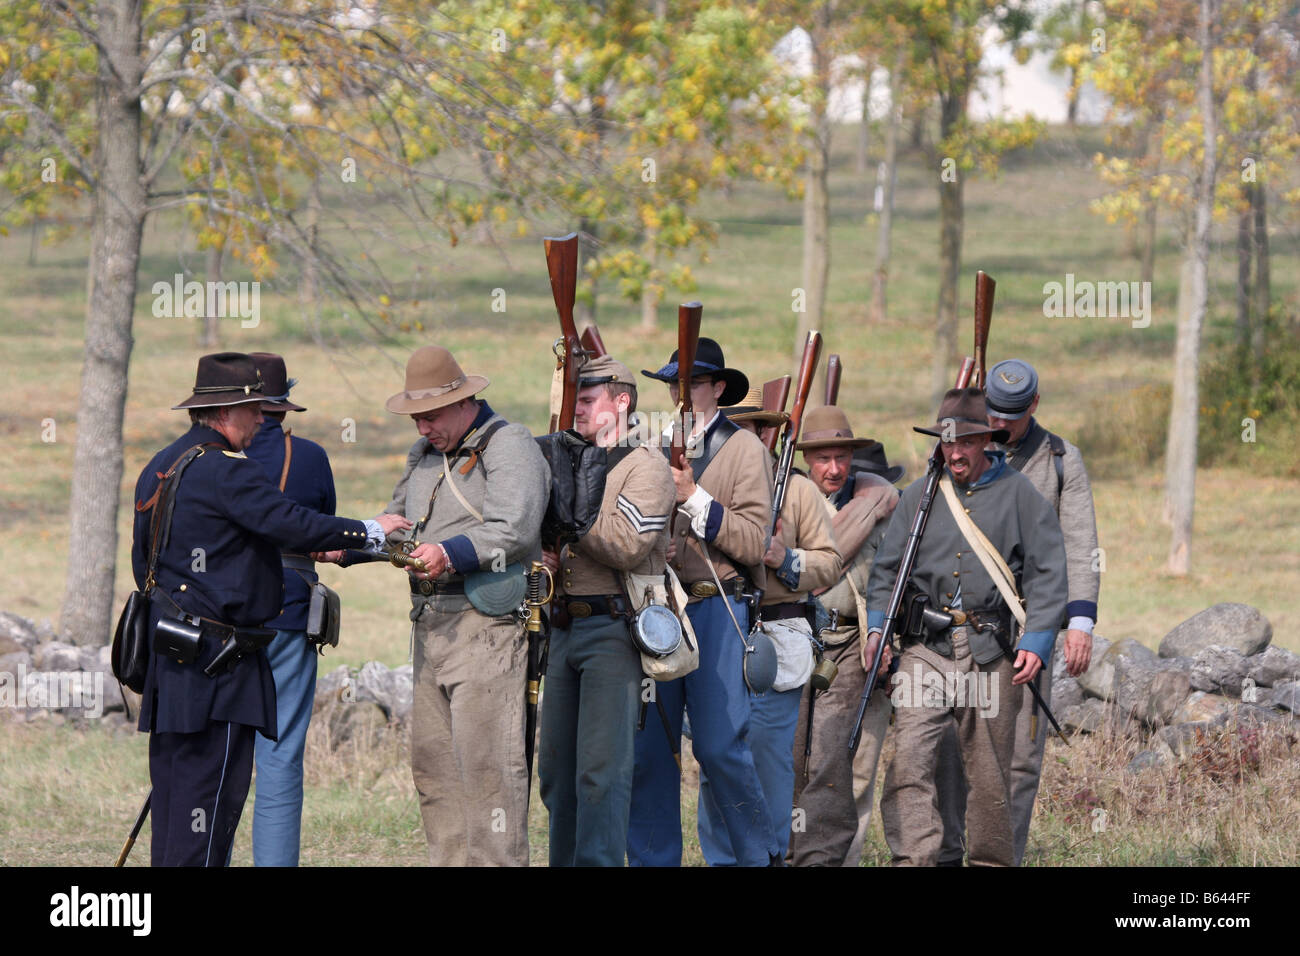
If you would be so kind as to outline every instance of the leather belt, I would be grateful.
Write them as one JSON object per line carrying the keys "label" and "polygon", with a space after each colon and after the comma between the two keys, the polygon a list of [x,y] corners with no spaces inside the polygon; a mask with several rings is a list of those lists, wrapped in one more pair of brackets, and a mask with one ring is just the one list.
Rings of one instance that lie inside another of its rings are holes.
{"label": "leather belt", "polygon": [[765,621],[776,621],[799,618],[807,620],[808,616],[809,605],[805,603],[785,602],[769,605],[761,607],[761,619]]}
{"label": "leather belt", "polygon": [[630,610],[627,600],[622,595],[581,595],[579,596],[567,596],[561,599],[570,617],[576,619],[583,619],[599,615],[607,615],[612,618],[629,616]]}
{"label": "leather belt", "polygon": [[438,595],[464,595],[465,587],[463,578],[450,580],[443,582],[438,582],[431,580],[420,580],[408,575],[411,593],[428,597]]}
{"label": "leather belt", "polygon": [[282,566],[287,569],[308,572],[315,572],[315,562],[309,557],[304,555],[287,553],[282,553],[281,558]]}

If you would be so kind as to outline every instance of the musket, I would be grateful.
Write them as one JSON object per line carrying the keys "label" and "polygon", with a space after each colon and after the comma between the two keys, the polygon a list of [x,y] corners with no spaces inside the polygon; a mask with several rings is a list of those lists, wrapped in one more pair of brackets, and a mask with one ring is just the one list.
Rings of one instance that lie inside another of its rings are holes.
{"label": "musket", "polygon": [[985,388],[987,347],[996,282],[981,269],[976,276],[974,328],[974,369],[972,385],[981,389]]}
{"label": "musket", "polygon": [[413,541],[406,541],[397,546],[385,547],[376,552],[362,551],[350,551],[349,561],[354,563],[377,562],[381,561],[389,563],[396,568],[421,572],[427,572],[427,567],[422,560],[412,557],[410,553],[418,544]]}
{"label": "musket", "polygon": [[839,354],[830,354],[827,364],[825,396],[824,405],[836,405],[838,396],[842,371],[842,364]]}
{"label": "musket", "polygon": [[673,431],[670,460],[673,468],[682,469],[686,468],[685,441],[692,425],[693,405],[691,394],[691,382],[698,343],[703,306],[699,301],[679,305],[678,324],[678,383],[680,414],[680,427]]}
{"label": "musket", "polygon": [[152,786],[138,815],[127,839],[114,865],[117,868],[123,867],[149,814],[152,800]]}
{"label": "musket", "polygon": [[[770,541],[779,519],[785,498],[795,450],[801,428],[804,411],[806,407],[819,360],[822,341],[820,331],[809,330],[795,386],[795,400],[782,431],[782,448],[774,476],[772,511],[768,522],[766,540]],[[756,619],[761,608],[762,590],[756,587],[753,599]]]}
{"label": "musket", "polygon": [[603,342],[597,325],[592,321],[584,329],[580,338],[581,347],[588,357],[593,358],[603,357],[609,353]]}
{"label": "musket", "polygon": [[561,237],[544,237],[544,248],[553,295],[560,321],[562,336],[552,346],[556,357],[556,373],[562,376],[562,392],[558,410],[553,410],[550,425],[550,432],[570,429],[573,424],[580,368],[583,363],[583,352],[573,315],[577,280],[579,241],[577,232]]}
{"label": "musket", "polygon": [[[777,379],[766,382],[762,388],[762,407],[764,411],[784,413],[791,387],[791,376],[785,375]],[[775,453],[776,444],[780,429],[778,425],[765,425],[760,430],[760,438],[770,453]]]}
{"label": "musket", "polygon": [[[902,557],[888,603],[882,633],[867,674],[867,683],[860,700],[849,744],[850,755],[856,754],[868,705],[877,680],[885,646],[892,640],[902,609],[905,589],[914,567],[921,539],[927,523],[943,471],[944,463],[941,441],[937,441],[929,459],[919,504],[912,520]],[[974,367],[974,359],[966,356],[957,377],[955,387],[968,387]],[[865,622],[859,622],[859,627],[865,629]],[[864,633],[861,640],[868,639]]]}

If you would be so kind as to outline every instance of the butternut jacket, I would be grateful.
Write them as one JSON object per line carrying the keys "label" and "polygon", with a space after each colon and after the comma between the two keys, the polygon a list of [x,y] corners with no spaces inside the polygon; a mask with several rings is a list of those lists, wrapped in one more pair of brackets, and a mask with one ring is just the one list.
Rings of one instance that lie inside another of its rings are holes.
{"label": "butternut jacket", "polygon": [[770,454],[757,436],[734,425],[719,413],[705,434],[709,439],[716,430],[730,433],[695,481],[712,499],[703,520],[697,522],[703,529],[703,534],[692,533],[692,516],[680,505],[675,509],[671,527],[677,549],[672,565],[684,584],[713,581],[705,554],[712,558],[720,580],[726,581],[736,576],[740,567],[747,571],[753,584],[766,588],[766,576],[763,559],[766,549],[767,522],[770,518],[772,499]]}
{"label": "butternut jacket", "polygon": [[841,571],[841,558],[834,545],[830,516],[823,497],[811,480],[792,471],[781,511],[782,539],[788,549],[786,560],[779,569],[769,569],[768,586],[762,601],[763,605],[803,601],[809,591],[829,586],[835,582]]}
{"label": "butternut jacket", "polygon": [[674,507],[675,487],[667,461],[655,448],[641,447],[611,450],[611,457],[623,454],[608,472],[599,515],[586,535],[566,549],[562,558],[560,587],[568,595],[619,595],[623,593],[621,572],[628,571],[644,574],[661,574],[665,566],[669,536],[668,525]]}

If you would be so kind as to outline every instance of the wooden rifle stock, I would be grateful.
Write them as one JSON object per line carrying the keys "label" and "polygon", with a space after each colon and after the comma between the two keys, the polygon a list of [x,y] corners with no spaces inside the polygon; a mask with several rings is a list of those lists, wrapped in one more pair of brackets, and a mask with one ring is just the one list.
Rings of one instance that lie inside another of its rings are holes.
{"label": "wooden rifle stock", "polygon": [[580,367],[583,363],[582,349],[573,315],[577,280],[579,241],[577,232],[561,237],[544,237],[545,254],[554,299],[561,325],[562,337],[555,343],[556,369],[563,371],[563,389],[559,410],[552,415],[550,426],[552,432],[570,429],[573,424]]}
{"label": "wooden rifle stock", "polygon": [[685,452],[685,441],[692,425],[693,409],[691,386],[701,324],[703,306],[699,301],[679,305],[678,384],[681,415],[679,428],[674,431],[671,449],[670,462],[674,468],[682,469],[686,467]]}
{"label": "wooden rifle stock", "polygon": [[996,283],[989,275],[981,270],[976,276],[974,328],[974,369],[972,385],[981,389],[985,388],[987,344],[990,328]]}
{"label": "wooden rifle stock", "polygon": [[826,385],[824,405],[832,406],[837,404],[838,395],[842,371],[842,363],[839,354],[831,354],[827,360]]}
{"label": "wooden rifle stock", "polygon": [[[881,637],[874,654],[867,675],[867,682],[860,700],[849,744],[849,753],[855,755],[859,744],[865,715],[879,674],[884,649],[892,640],[902,609],[905,589],[914,567],[921,539],[925,529],[943,471],[944,463],[941,441],[937,441],[929,460],[921,497],[911,523],[907,540],[887,606]],[[975,362],[970,356],[963,360],[954,388],[965,388],[971,383]],[[866,622],[859,622],[861,640],[867,640]]]}
{"label": "wooden rifle stock", "polygon": [[769,538],[775,529],[784,501],[795,448],[801,428],[803,415],[806,407],[819,360],[822,341],[820,331],[810,330],[806,341],[796,383],[794,404],[783,431],[782,448],[775,475],[772,514],[768,529]]}
{"label": "wooden rifle stock", "polygon": [[[773,412],[784,412],[791,388],[791,376],[786,375],[777,379],[766,382],[762,390],[762,407],[764,411]],[[777,439],[780,429],[779,425],[763,425],[759,430],[761,439],[770,453],[774,453]]]}

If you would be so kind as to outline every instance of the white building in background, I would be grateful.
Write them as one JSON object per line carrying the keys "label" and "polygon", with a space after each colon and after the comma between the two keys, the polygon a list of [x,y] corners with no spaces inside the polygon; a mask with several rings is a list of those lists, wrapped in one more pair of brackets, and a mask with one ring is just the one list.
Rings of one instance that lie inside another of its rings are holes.
{"label": "white building in background", "polygon": [[[986,37],[983,70],[988,73],[1001,74],[985,78],[979,85],[969,104],[972,118],[979,121],[994,118],[1012,119],[1033,116],[1050,124],[1065,124],[1067,112],[1068,73],[1051,71],[1049,54],[1035,52],[1023,66],[1014,59],[1009,42],[1000,42],[997,29],[991,29]],[[865,84],[862,76],[863,60],[857,54],[837,57],[832,64],[832,88],[828,108],[831,120],[840,124],[860,121]],[[796,28],[780,40],[772,52],[796,76],[808,76],[812,71],[811,40],[803,28]],[[1096,125],[1104,121],[1106,109],[1105,99],[1089,83],[1081,89],[1077,118],[1079,124]],[[877,66],[870,83],[869,116],[874,120],[884,117],[889,109],[888,71]]]}

